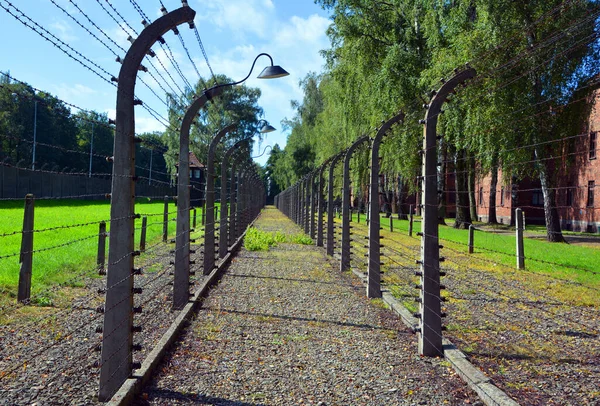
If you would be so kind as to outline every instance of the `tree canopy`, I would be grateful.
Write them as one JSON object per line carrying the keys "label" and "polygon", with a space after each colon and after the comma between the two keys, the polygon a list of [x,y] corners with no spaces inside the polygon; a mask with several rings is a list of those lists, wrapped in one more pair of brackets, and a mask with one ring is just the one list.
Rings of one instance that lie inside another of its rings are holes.
{"label": "tree canopy", "polygon": [[[275,167],[275,179],[283,189],[401,109],[406,113],[406,120],[386,140],[381,151],[383,173],[394,178],[413,179],[419,171],[422,128],[417,121],[425,116],[422,105],[428,103],[431,91],[439,87],[439,79],[451,77],[454,69],[462,69],[467,61],[478,71],[477,79],[451,99],[438,126],[448,150],[442,158],[460,169],[463,161],[473,159],[482,172],[497,171],[500,165],[505,179],[521,179],[527,175],[539,178],[543,192],[549,236],[560,235],[560,225],[553,224],[554,194],[550,192],[556,183],[556,161],[547,157],[560,156],[559,151],[569,147],[569,137],[579,133],[590,106],[585,101],[600,71],[600,55],[598,51],[598,29],[599,3],[594,0],[553,0],[518,2],[503,0],[315,0],[332,14],[332,23],[327,32],[331,42],[330,48],[322,51],[327,63],[324,72],[308,74],[300,83],[304,91],[303,101],[292,103],[297,115],[286,122],[291,131],[283,155]],[[407,182],[406,187],[414,188],[416,183]],[[465,171],[455,169],[457,176]]]}

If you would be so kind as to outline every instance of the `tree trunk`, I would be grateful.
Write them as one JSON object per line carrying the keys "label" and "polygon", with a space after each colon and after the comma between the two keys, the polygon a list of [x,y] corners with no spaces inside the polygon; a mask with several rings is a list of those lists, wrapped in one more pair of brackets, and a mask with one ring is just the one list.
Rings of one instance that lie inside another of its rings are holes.
{"label": "tree trunk", "polygon": [[467,154],[465,149],[457,151],[456,157],[455,172],[456,196],[456,218],[454,228],[463,229],[467,229],[473,223],[470,214],[470,209],[468,191]]}
{"label": "tree trunk", "polygon": [[448,148],[447,144],[443,138],[439,142],[439,147],[438,160],[441,164],[438,168],[437,186],[438,188],[438,224],[442,225],[446,225],[445,220],[447,215],[446,206],[447,205],[446,198],[446,193],[447,185],[446,181],[447,171],[447,164]]}
{"label": "tree trunk", "polygon": [[547,240],[550,242],[566,242],[563,236],[560,224],[560,217],[556,205],[556,197],[550,181],[553,178],[547,175],[550,171],[546,164],[539,160],[540,152],[537,146],[534,150],[535,158],[542,190],[544,201],[544,212],[547,231]]}
{"label": "tree trunk", "polygon": [[[545,155],[541,153],[539,144],[540,140],[534,137],[534,140],[538,146],[534,148],[535,165],[538,170],[541,184],[544,201],[544,208],[545,220],[547,231],[547,240],[550,242],[565,242],[560,225],[560,219],[556,204],[554,189],[550,190],[552,186],[549,182],[554,181],[554,177],[548,176],[551,171],[549,165],[552,165],[552,161],[540,161],[541,157]],[[543,89],[540,76],[533,71],[530,76],[534,91],[534,99],[537,104],[542,99]],[[545,122],[538,116],[538,131],[552,134],[553,130],[552,126]],[[536,46],[536,39],[534,33],[529,28],[526,30],[529,46]],[[531,25],[533,18],[528,14],[526,20],[527,26]]]}
{"label": "tree trunk", "polygon": [[498,182],[498,159],[495,153],[492,159],[491,173],[490,190],[489,197],[488,220],[488,224],[497,224],[496,205],[496,194]]}
{"label": "tree trunk", "polygon": [[476,167],[475,158],[473,154],[469,152],[469,181],[468,185],[469,191],[469,196],[470,214],[472,219],[478,219],[477,209],[476,192],[475,187],[476,187],[475,183],[476,179]]}
{"label": "tree trunk", "polygon": [[400,176],[399,175],[397,179],[398,183],[398,219],[404,220],[408,220],[408,214],[404,211],[403,206],[404,200],[406,196],[407,192],[406,191],[406,186]]}
{"label": "tree trunk", "polygon": [[399,202],[396,183],[392,180],[391,191],[391,207],[392,215],[398,213]]}
{"label": "tree trunk", "polygon": [[511,226],[515,226],[516,222],[515,217],[515,209],[519,207],[519,197],[518,193],[519,193],[517,180],[515,176],[512,176],[511,181],[511,193],[510,216],[510,224]]}
{"label": "tree trunk", "polygon": [[389,188],[388,185],[388,176],[383,174],[383,182],[380,182],[378,190],[379,190],[379,195],[382,202],[381,207],[381,211],[386,213],[386,217],[389,217],[391,213],[391,204],[390,197],[388,193]]}

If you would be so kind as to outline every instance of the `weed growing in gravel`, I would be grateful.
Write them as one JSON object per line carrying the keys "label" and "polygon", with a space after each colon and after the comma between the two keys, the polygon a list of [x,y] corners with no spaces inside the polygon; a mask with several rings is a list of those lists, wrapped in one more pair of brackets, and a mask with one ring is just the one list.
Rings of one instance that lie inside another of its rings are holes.
{"label": "weed growing in gravel", "polygon": [[306,245],[313,245],[313,240],[308,236],[302,233],[290,235],[286,235],[278,231],[276,232],[270,232],[251,227],[247,232],[244,241],[244,247],[249,251],[265,251],[279,243],[290,243]]}
{"label": "weed growing in gravel", "polygon": [[277,242],[273,233],[266,232],[252,227],[247,230],[246,235],[244,239],[244,247],[249,251],[266,251],[272,246],[276,245]]}
{"label": "weed growing in gravel", "polygon": [[375,306],[382,309],[388,309],[390,308],[388,304],[381,299],[379,298],[373,298],[375,299],[371,299],[371,303]]}
{"label": "weed growing in gravel", "polygon": [[304,234],[295,234],[297,235],[293,235],[290,237],[291,243],[299,244],[304,245],[311,245],[313,244],[313,240],[308,236]]}

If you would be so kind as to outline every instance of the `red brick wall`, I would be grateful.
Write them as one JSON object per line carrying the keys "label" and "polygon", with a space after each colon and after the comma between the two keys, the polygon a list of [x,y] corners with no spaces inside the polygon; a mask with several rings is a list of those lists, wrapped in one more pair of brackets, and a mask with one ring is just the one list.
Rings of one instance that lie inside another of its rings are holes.
{"label": "red brick wall", "polygon": [[[527,223],[536,224],[544,224],[544,215],[543,206],[539,205],[540,201],[534,202],[534,194],[541,192],[539,181],[526,178],[520,181],[516,186],[518,204],[513,207],[512,194],[512,186],[509,180],[505,180],[501,168],[498,174],[498,181],[496,191],[496,214],[498,222],[504,224],[511,224],[511,218],[514,214],[514,209],[521,208],[524,212]],[[483,177],[478,177],[476,184],[476,195],[478,220],[484,222],[488,220],[491,178],[489,174]],[[481,203],[481,196],[483,196],[483,200]]]}
{"label": "red brick wall", "polygon": [[[598,137],[600,133],[600,104],[597,99],[600,93],[596,92],[592,100],[593,105],[589,119],[577,140],[575,150],[570,152],[563,161],[562,171],[565,175],[560,183],[557,193],[557,205],[559,206],[563,228],[578,231],[599,232],[600,222],[600,173],[600,154],[598,150]],[[594,205],[588,207],[588,181],[594,181],[596,186],[594,192]],[[596,149],[592,148],[590,141],[592,132],[596,132]],[[594,149],[596,158],[590,159],[590,149]],[[568,190],[572,193],[572,201],[568,202]]]}
{"label": "red brick wall", "polygon": [[[588,121],[582,129],[581,133],[575,140],[574,150],[569,151],[565,150],[560,169],[562,174],[556,192],[556,202],[559,209],[562,227],[566,230],[583,231],[598,233],[600,229],[600,153],[598,149],[600,143],[600,104],[599,100],[600,92],[596,92],[591,101],[593,105]],[[518,183],[518,206],[524,210],[527,222],[534,224],[544,224],[544,219],[543,207],[534,205],[534,194],[539,187],[539,181],[526,178]],[[514,209],[511,204],[511,190],[510,182],[504,181],[500,169],[498,183],[496,201],[498,221],[507,224]],[[478,220],[487,222],[489,205],[490,176],[479,176],[476,185],[476,191]],[[597,132],[596,139],[596,159],[590,159],[590,132]],[[594,192],[594,206],[588,207],[588,181],[594,181],[596,186]],[[504,206],[501,202],[501,187],[505,189]],[[483,202],[480,202],[480,188],[483,188]],[[572,191],[571,202],[569,202],[568,191]]]}

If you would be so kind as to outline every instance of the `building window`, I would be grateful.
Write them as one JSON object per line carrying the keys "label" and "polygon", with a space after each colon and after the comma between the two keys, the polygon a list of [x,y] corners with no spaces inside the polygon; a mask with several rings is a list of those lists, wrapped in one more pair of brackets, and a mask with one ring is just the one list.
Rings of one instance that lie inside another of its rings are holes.
{"label": "building window", "polygon": [[532,194],[532,206],[542,206],[544,205],[544,201],[543,194],[541,190],[534,190]]}
{"label": "building window", "polygon": [[596,158],[597,140],[597,134],[596,132],[592,132],[590,133],[589,142],[589,160],[594,159]]}
{"label": "building window", "polygon": [[566,206],[569,207],[573,206],[574,196],[573,186],[569,186],[566,191]]}
{"label": "building window", "polygon": [[484,193],[483,192],[483,187],[480,187],[479,192],[479,205],[482,206],[483,206],[483,197]]}
{"label": "building window", "polygon": [[593,207],[594,205],[594,195],[595,181],[591,180],[593,181],[588,181],[588,190],[587,203],[587,207]]}
{"label": "building window", "polygon": [[500,206],[504,206],[505,204],[505,188],[503,187],[501,187],[500,198]]}
{"label": "building window", "polygon": [[199,169],[195,169],[194,172],[194,176],[197,180],[198,179],[200,178],[201,170]]}

